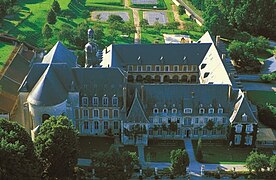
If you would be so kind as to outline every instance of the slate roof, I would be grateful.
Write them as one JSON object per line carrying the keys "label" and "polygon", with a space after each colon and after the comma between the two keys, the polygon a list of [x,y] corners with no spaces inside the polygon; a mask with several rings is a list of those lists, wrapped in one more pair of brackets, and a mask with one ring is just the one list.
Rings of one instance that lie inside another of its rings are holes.
{"label": "slate roof", "polygon": [[[209,108],[210,104],[216,109],[219,105],[219,103],[224,110],[224,112],[229,112],[229,103],[228,99],[229,87],[228,85],[215,85],[209,84],[205,85],[199,84],[160,84],[156,85],[150,84],[145,84],[143,89],[144,89],[144,99],[143,103],[146,110],[147,116],[151,115],[154,107],[161,109],[163,109],[165,104],[167,109],[172,109],[174,105],[178,110],[179,113],[182,113],[184,108],[193,108],[193,114],[198,114],[198,110],[201,103],[204,108]],[[141,96],[141,87],[139,90]],[[131,89],[134,87],[128,87]]]}
{"label": "slate roof", "polygon": [[50,64],[39,79],[31,91],[28,97],[28,102],[35,105],[44,106],[50,106],[59,104],[67,99],[68,91],[70,87],[69,87],[72,80],[72,77],[70,81],[70,74],[71,74],[66,64]]}
{"label": "slate roof", "polygon": [[149,123],[149,122],[145,114],[145,112],[139,99],[139,96],[136,88],[135,92],[135,96],[133,100],[133,102],[130,109],[128,113],[128,115],[126,119],[126,122],[133,123]]}
{"label": "slate roof", "polygon": [[[234,105],[234,109],[231,116],[229,120],[230,120],[231,123],[248,123],[248,122],[252,123],[256,123],[258,122],[253,112],[247,99],[244,94],[240,89],[238,93],[237,99]],[[242,119],[242,115],[243,115],[246,114],[247,116],[247,121],[243,121]]]}
{"label": "slate roof", "polygon": [[55,45],[44,57],[42,63],[48,63],[46,64],[55,63],[64,63],[68,64],[69,67],[76,67],[77,65],[77,57],[69,50],[65,47],[64,46],[59,40]]}
{"label": "slate roof", "polygon": [[[73,68],[72,70],[73,76],[75,80],[75,84],[74,84],[77,91],[80,92],[80,98],[84,96],[91,97],[97,96],[101,98],[105,95],[110,98],[114,96],[115,95],[118,97],[119,101],[119,106],[121,106],[123,101],[123,88],[125,85],[127,76],[125,72],[118,68],[98,68],[94,67],[96,68]],[[89,101],[89,105],[91,105],[92,101],[92,97]],[[107,102],[111,105],[111,99]]]}
{"label": "slate roof", "polygon": [[271,73],[276,72],[276,62],[275,55],[269,58],[265,61],[264,62],[263,66],[262,67],[261,73],[263,74],[267,74]]}
{"label": "slate roof", "polygon": [[[207,43],[201,44],[193,43],[191,44],[153,44],[149,45],[145,44],[135,44],[113,45],[110,49],[107,54],[111,52],[111,55],[104,55],[111,57],[111,62],[110,66],[115,67],[122,67],[129,64],[158,64],[179,65],[183,64],[194,65],[199,65],[205,56],[209,49],[212,43]],[[187,59],[183,60],[185,56]],[[103,60],[106,61],[106,59]]]}

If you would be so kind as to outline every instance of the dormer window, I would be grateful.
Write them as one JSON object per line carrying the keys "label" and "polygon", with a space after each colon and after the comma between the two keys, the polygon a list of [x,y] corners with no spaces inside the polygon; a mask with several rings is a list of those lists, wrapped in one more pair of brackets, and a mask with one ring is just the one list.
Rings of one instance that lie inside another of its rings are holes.
{"label": "dormer window", "polygon": [[199,114],[204,114],[205,113],[205,109],[204,108],[200,108],[199,110]]}
{"label": "dormer window", "polygon": [[214,108],[209,108],[208,113],[210,114],[214,114]]}
{"label": "dormer window", "polygon": [[142,71],[142,66],[137,66],[137,71]]}
{"label": "dormer window", "polygon": [[185,114],[191,114],[192,112],[192,108],[185,108],[184,111]]}
{"label": "dormer window", "polygon": [[93,106],[98,106],[99,104],[99,98],[94,96],[92,99],[92,102]]}
{"label": "dormer window", "polygon": [[153,110],[153,114],[158,114],[159,111],[158,108],[154,108]]}
{"label": "dormer window", "polygon": [[172,111],[173,114],[176,114],[177,113],[177,109],[175,108],[173,108]]}
{"label": "dormer window", "polygon": [[166,72],[170,71],[170,69],[168,65],[165,66],[165,70]]}
{"label": "dormer window", "polygon": [[108,106],[108,98],[105,94],[102,100],[102,105],[104,106]]}
{"label": "dormer window", "polygon": [[163,111],[163,113],[167,114],[168,113],[168,109],[166,108],[164,108]]}
{"label": "dormer window", "polygon": [[84,106],[88,106],[88,97],[82,97],[82,105]]}
{"label": "dormer window", "polygon": [[147,64],[146,69],[149,73],[151,71],[151,67],[152,66],[148,65]]}
{"label": "dormer window", "polygon": [[118,106],[118,99],[115,94],[112,98],[112,105],[114,106]]}
{"label": "dormer window", "polygon": [[218,114],[223,114],[223,108],[218,108]]}
{"label": "dormer window", "polygon": [[188,66],[186,65],[184,65],[183,70],[185,72],[189,71],[188,70]]}
{"label": "dormer window", "polygon": [[242,121],[247,121],[247,115],[244,113],[242,116]]}
{"label": "dormer window", "polygon": [[176,65],[173,67],[175,72],[179,71],[179,67]]}
{"label": "dormer window", "polygon": [[128,71],[133,71],[133,66],[131,65],[128,66]]}
{"label": "dormer window", "polygon": [[155,71],[158,71],[156,72],[160,71],[160,66],[158,65],[156,66],[155,67]]}

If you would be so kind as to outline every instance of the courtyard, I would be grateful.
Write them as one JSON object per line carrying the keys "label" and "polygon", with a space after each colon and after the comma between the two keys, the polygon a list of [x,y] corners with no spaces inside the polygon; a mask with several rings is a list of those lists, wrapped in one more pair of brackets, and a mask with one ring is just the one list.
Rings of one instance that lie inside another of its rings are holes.
{"label": "courtyard", "polygon": [[166,12],[162,12],[158,11],[158,12],[145,11],[144,13],[143,11],[143,19],[146,19],[148,21],[149,25],[154,25],[155,23],[159,23],[164,25],[168,22],[168,18],[166,14]]}
{"label": "courtyard", "polygon": [[123,12],[117,11],[111,12],[113,11],[95,11],[97,12],[93,12],[91,13],[92,19],[92,20],[107,21],[110,15],[116,15],[121,17],[125,22],[130,20],[130,18],[128,12]]}

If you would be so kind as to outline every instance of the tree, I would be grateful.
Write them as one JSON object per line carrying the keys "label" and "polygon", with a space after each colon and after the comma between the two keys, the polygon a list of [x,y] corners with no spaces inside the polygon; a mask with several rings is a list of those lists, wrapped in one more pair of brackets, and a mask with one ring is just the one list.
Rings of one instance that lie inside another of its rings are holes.
{"label": "tree", "polygon": [[147,19],[142,19],[140,22],[140,26],[144,28],[148,26],[149,24]]}
{"label": "tree", "polygon": [[112,23],[118,22],[119,23],[124,23],[124,22],[121,16],[112,14],[110,15],[109,16],[107,22]]}
{"label": "tree", "polygon": [[201,137],[198,141],[198,143],[196,153],[196,160],[200,162],[204,161],[203,160],[202,146],[202,142]]}
{"label": "tree", "polygon": [[68,40],[67,41],[70,43],[75,43],[75,42],[73,34],[75,33],[72,33],[72,27],[69,25],[67,24],[63,24],[61,25],[61,29],[58,33],[58,39],[62,41]]}
{"label": "tree", "polygon": [[35,154],[34,145],[29,135],[22,126],[14,122],[9,121],[4,119],[0,119],[0,175],[1,179],[22,179],[22,177],[29,179],[34,179],[39,173],[39,167],[38,160]]}
{"label": "tree", "polygon": [[47,18],[47,22],[50,24],[55,24],[56,22],[57,21],[55,12],[51,9],[48,13]]}
{"label": "tree", "polygon": [[269,165],[269,161],[268,158],[265,154],[261,154],[260,152],[260,154],[257,152],[251,152],[249,156],[246,159],[246,166],[249,170],[251,172],[252,170],[256,172],[257,174],[260,173],[262,168],[266,170]]}
{"label": "tree", "polygon": [[9,13],[14,12],[13,5],[14,7],[17,2],[17,0],[0,0],[0,21]]}
{"label": "tree", "polygon": [[174,132],[176,132],[178,127],[176,122],[171,122],[169,125],[170,130]]}
{"label": "tree", "polygon": [[174,33],[175,28],[176,30],[180,24],[179,22],[170,22],[166,24],[168,29],[172,29]]}
{"label": "tree", "polygon": [[162,23],[161,25],[157,20],[154,24],[154,28],[156,31],[160,31],[163,27]]}
{"label": "tree", "polygon": [[74,38],[75,40],[75,45],[79,47],[79,48],[83,48],[87,42],[87,31],[89,28],[88,24],[85,22],[81,23],[80,23],[77,28],[75,34]]}
{"label": "tree", "polygon": [[36,153],[39,155],[40,161],[43,167],[44,175],[50,178],[72,178],[74,168],[77,164],[78,140],[78,133],[74,128],[71,122],[68,118],[64,116],[60,116],[56,117],[52,116],[41,125],[40,131],[35,140]]}
{"label": "tree", "polygon": [[183,15],[185,12],[185,10],[183,6],[178,6],[177,10],[178,8],[178,13],[179,15]]}
{"label": "tree", "polygon": [[276,172],[276,155],[272,155],[270,158],[269,164],[270,164],[271,171]]}
{"label": "tree", "polygon": [[48,26],[50,25],[46,23],[43,28],[42,33],[45,38],[48,39],[52,37],[52,30],[50,26]]}
{"label": "tree", "polygon": [[134,25],[132,23],[128,22],[126,23],[124,23],[123,27],[122,32],[125,33],[129,36],[131,35],[129,34],[136,33],[136,29]]}
{"label": "tree", "polygon": [[189,164],[189,159],[188,155],[186,151],[181,149],[176,149],[178,150],[172,150],[171,153],[170,157],[172,170],[175,175],[185,175],[186,173],[186,168]]}
{"label": "tree", "polygon": [[55,13],[58,14],[62,11],[61,10],[59,2],[56,0],[54,0],[53,5],[52,3],[52,8]]}
{"label": "tree", "polygon": [[258,116],[260,121],[264,124],[274,129],[276,129],[276,107],[270,104],[266,104],[266,105],[259,107],[258,108]]}
{"label": "tree", "polygon": [[208,130],[212,130],[214,127],[214,122],[212,120],[208,120],[208,121],[205,126]]}
{"label": "tree", "polygon": [[137,153],[125,152],[121,153],[114,147],[112,145],[107,153],[100,152],[92,156],[92,165],[95,170],[96,174],[97,177],[102,178],[113,179],[117,180],[122,179],[126,179],[132,175],[135,166],[138,165],[138,158],[136,154]]}

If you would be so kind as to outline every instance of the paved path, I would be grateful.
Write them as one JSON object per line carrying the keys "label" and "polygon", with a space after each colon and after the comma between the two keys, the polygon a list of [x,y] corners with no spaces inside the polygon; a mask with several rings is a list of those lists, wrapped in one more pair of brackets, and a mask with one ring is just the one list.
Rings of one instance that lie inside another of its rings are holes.
{"label": "paved path", "polygon": [[174,16],[175,21],[179,22],[180,26],[179,27],[180,30],[184,30],[184,22],[181,20],[179,15],[177,9],[176,5],[172,4],[172,9]]}
{"label": "paved path", "polygon": [[184,6],[184,8],[190,12],[202,25],[204,23],[204,19],[201,17],[195,12],[185,3],[181,0],[178,0],[179,3],[183,6]]}
{"label": "paved path", "polygon": [[146,167],[146,164],[144,154],[144,145],[139,145],[137,146],[138,150],[138,158],[140,163],[142,167]]}

